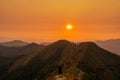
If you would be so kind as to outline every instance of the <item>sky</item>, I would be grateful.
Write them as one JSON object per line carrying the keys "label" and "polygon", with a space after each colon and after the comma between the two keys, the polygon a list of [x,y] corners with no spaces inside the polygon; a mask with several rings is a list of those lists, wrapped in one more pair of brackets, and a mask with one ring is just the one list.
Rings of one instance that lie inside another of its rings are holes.
{"label": "sky", "polygon": [[[16,40],[16,39],[28,41],[43,42],[55,41],[61,39],[66,39],[72,41],[85,41],[102,40],[120,38],[120,0],[0,0],[0,41]],[[64,27],[68,24],[72,24],[73,28],[72,30],[68,30]]]}

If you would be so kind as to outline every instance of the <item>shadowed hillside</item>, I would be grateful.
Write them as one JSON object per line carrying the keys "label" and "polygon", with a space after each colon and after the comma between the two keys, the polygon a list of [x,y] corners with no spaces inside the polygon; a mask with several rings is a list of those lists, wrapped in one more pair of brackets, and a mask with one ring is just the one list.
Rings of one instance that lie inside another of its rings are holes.
{"label": "shadowed hillside", "polygon": [[2,74],[3,76],[5,72],[5,74],[8,73],[11,69],[11,68],[15,63],[16,61],[17,63],[17,65],[22,65],[20,63],[22,60],[23,62],[25,58],[26,61],[27,57],[31,58],[28,56],[31,55],[34,51],[34,54],[37,50],[38,51],[44,47],[43,45],[39,45],[35,43],[31,43],[31,44],[25,46],[19,47],[14,47],[0,46],[0,77]]}
{"label": "shadowed hillside", "polygon": [[[28,56],[27,57],[23,57],[17,60],[16,61],[10,68],[10,72],[5,74],[2,76],[1,77],[2,80],[54,80],[54,76],[58,74],[57,71],[57,64],[62,64],[64,65],[63,70],[64,75],[68,74],[69,75],[73,75],[71,76],[76,77],[78,73],[79,70],[81,74],[82,73],[85,73],[79,78],[82,80],[119,80],[120,78],[120,56],[118,56],[97,46],[95,43],[91,42],[83,42],[79,44],[75,44],[65,40],[60,40],[58,41],[53,43],[47,46],[46,46],[40,50],[34,52]],[[16,66],[16,63],[18,63],[20,64]]]}
{"label": "shadowed hillside", "polygon": [[41,47],[43,47],[43,45],[39,45],[35,43],[32,43],[25,46],[19,47],[15,47],[1,46],[0,44],[0,56],[6,56],[4,57],[12,56],[13,57],[14,56],[25,55],[35,51],[36,50],[37,50]]}

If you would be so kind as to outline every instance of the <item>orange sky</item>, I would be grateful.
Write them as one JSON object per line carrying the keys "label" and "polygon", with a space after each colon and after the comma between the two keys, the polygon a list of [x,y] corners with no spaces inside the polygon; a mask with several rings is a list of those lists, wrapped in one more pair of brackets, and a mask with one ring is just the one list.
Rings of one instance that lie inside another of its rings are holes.
{"label": "orange sky", "polygon": [[[17,39],[29,41],[43,42],[46,41],[55,41],[59,39],[67,39],[73,41],[77,41],[96,40],[103,40],[113,38],[120,38],[120,0],[0,0],[0,41],[3,41]],[[74,27],[74,29],[70,31],[65,29],[66,24],[72,24]]]}

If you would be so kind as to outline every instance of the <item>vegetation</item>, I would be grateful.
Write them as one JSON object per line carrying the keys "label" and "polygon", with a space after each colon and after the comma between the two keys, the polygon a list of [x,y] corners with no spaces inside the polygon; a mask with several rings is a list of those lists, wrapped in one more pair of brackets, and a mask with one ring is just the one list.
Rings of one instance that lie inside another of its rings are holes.
{"label": "vegetation", "polygon": [[[9,72],[4,73],[0,78],[0,80],[47,80],[54,79],[51,77],[57,75],[57,69],[56,65],[58,64],[62,64],[64,65],[63,68],[64,75],[71,75],[71,77],[76,77],[81,79],[82,80],[120,80],[120,56],[118,56],[103,49],[99,47],[95,44],[91,42],[85,42],[81,43],[78,45],[75,44],[65,40],[61,40],[56,42],[42,48],[43,49],[37,48],[38,50],[37,50],[31,54],[25,56],[28,56],[26,57],[21,57],[17,59],[16,59],[14,63],[12,63],[12,67],[15,67],[15,69],[13,69]],[[20,64],[16,66],[15,65],[16,63]],[[10,65],[8,69],[11,69],[11,67]],[[30,44],[29,46],[31,47]]]}

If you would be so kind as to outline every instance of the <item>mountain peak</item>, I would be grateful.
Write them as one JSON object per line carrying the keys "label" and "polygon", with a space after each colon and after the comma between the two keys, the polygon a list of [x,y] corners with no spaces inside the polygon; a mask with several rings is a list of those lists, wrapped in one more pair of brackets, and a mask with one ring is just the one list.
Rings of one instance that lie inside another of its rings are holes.
{"label": "mountain peak", "polygon": [[84,46],[89,47],[87,46],[93,47],[91,46],[96,47],[97,45],[93,42],[83,42],[79,43],[80,46]]}
{"label": "mountain peak", "polygon": [[31,43],[26,46],[38,46],[40,45],[34,42]]}
{"label": "mountain peak", "polygon": [[63,40],[65,39],[56,41],[58,43],[71,43],[67,40]]}
{"label": "mountain peak", "polygon": [[25,41],[18,40],[15,40],[11,41],[8,42],[23,42]]}
{"label": "mountain peak", "polygon": [[51,44],[54,45],[66,45],[73,44],[69,41],[65,40],[59,40]]}

